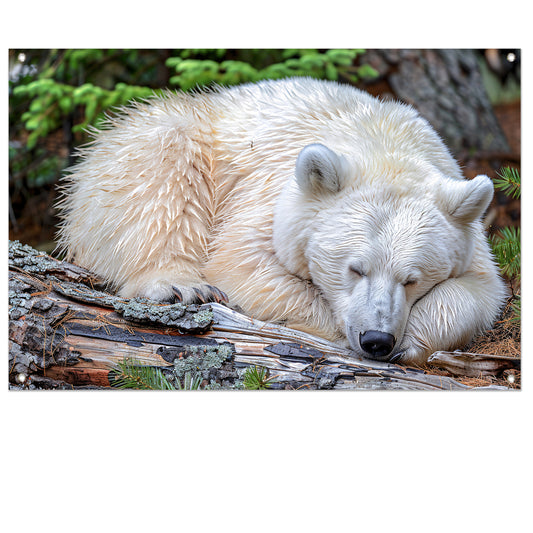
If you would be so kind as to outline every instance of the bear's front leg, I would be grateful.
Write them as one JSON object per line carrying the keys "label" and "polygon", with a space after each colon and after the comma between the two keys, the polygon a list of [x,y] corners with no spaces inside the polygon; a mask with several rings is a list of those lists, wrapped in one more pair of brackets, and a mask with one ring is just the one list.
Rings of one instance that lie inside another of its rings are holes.
{"label": "bear's front leg", "polygon": [[469,272],[459,278],[451,278],[437,285],[413,306],[407,324],[403,340],[396,354],[390,360],[394,362],[419,365],[424,364],[432,353],[439,350],[454,350],[468,344],[474,336],[491,327],[498,315],[506,298],[506,292],[503,280],[497,276],[494,266],[490,265],[485,271]]}

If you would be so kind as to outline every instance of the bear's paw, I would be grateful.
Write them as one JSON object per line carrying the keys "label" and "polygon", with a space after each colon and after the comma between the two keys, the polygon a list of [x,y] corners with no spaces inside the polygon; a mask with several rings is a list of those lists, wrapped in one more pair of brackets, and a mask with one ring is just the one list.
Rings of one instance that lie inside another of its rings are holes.
{"label": "bear's paw", "polygon": [[197,286],[180,286],[172,285],[173,296],[174,301],[186,304],[201,304],[211,302],[224,303],[222,302],[228,303],[228,296],[222,291],[216,287],[208,284],[202,284]]}

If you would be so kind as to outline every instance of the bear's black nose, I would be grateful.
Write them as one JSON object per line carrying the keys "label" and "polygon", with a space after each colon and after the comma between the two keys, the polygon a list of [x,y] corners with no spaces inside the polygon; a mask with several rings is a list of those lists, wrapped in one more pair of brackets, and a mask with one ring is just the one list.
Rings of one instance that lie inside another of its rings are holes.
{"label": "bear's black nose", "polygon": [[370,330],[359,334],[359,342],[362,349],[372,358],[381,358],[389,354],[392,350],[395,343],[395,339],[393,335],[380,331]]}

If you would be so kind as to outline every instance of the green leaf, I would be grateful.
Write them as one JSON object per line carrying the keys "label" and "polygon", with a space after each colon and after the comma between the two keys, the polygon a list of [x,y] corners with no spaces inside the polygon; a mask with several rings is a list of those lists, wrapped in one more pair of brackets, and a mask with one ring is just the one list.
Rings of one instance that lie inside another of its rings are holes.
{"label": "green leaf", "polygon": [[165,61],[165,65],[170,68],[175,68],[184,60],[180,57],[170,57]]}
{"label": "green leaf", "polygon": [[73,92],[73,97],[76,103],[83,103],[85,98],[90,95],[94,93],[94,85],[89,83],[84,84],[75,88]]}
{"label": "green leaf", "polygon": [[338,72],[336,68],[330,63],[327,63],[325,69],[325,73],[328,80],[335,81],[338,79]]}
{"label": "green leaf", "polygon": [[31,130],[35,130],[39,127],[40,123],[41,122],[40,117],[32,116],[33,117],[26,121],[25,125],[26,129]]}
{"label": "green leaf", "polygon": [[352,65],[354,59],[356,54],[352,50],[340,49],[331,49],[326,52],[327,57],[334,63],[341,66],[348,66]]}
{"label": "green leaf", "polygon": [[29,150],[34,149],[41,134],[41,133],[39,129],[37,129],[31,133],[28,137],[26,145]]}
{"label": "green leaf", "polygon": [[357,73],[360,78],[365,79],[371,79],[375,78],[379,76],[379,72],[369,65],[365,64],[360,66],[357,69]]}
{"label": "green leaf", "polygon": [[73,99],[69,96],[64,96],[59,99],[59,107],[64,114],[67,114],[71,112],[74,107],[74,103]]}
{"label": "green leaf", "polygon": [[302,57],[299,62],[299,65],[302,69],[311,71],[317,69],[323,68],[326,61],[326,56],[319,54],[315,54],[311,55],[307,55]]}

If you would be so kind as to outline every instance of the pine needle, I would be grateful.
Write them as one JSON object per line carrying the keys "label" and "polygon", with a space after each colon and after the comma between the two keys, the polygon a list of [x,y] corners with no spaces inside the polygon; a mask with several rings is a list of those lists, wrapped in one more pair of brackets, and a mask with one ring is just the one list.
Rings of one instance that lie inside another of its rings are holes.
{"label": "pine needle", "polygon": [[250,390],[262,390],[266,389],[270,387],[270,383],[275,377],[267,378],[268,370],[263,367],[252,366],[254,367],[248,367],[245,372],[243,382],[245,389]]}
{"label": "pine needle", "polygon": [[511,320],[514,322],[520,322],[521,320],[521,296],[519,293],[515,298],[511,305],[514,314]]}
{"label": "pine needle", "polygon": [[521,179],[519,171],[515,168],[503,167],[498,174],[498,178],[494,178],[494,186],[509,196],[515,199],[520,198],[521,192]]}
{"label": "pine needle", "polygon": [[178,378],[177,383],[177,390],[199,390],[203,379],[201,375],[194,374],[194,376],[192,372],[186,372],[183,377],[183,386]]}
{"label": "pine needle", "polygon": [[175,390],[175,388],[165,376],[161,370],[150,366],[144,365],[130,358],[127,358],[117,364],[118,368],[113,371],[113,379],[112,386],[118,388],[125,389],[148,390]]}
{"label": "pine needle", "polygon": [[[504,227],[496,234],[489,237],[490,243],[495,256],[500,266],[502,274],[511,280],[514,278],[520,281],[521,271],[521,244],[520,227]],[[521,179],[519,171],[516,168],[504,167],[500,171],[494,181],[495,188],[499,189],[508,196],[515,199],[520,198],[521,192]],[[521,301],[519,293],[514,298],[511,304],[513,312],[513,321],[520,321],[521,317]]]}
{"label": "pine needle", "polygon": [[500,265],[502,273],[509,278],[520,277],[521,265],[521,251],[520,228],[512,227],[504,227],[496,235],[490,236],[490,243],[497,260]]}

